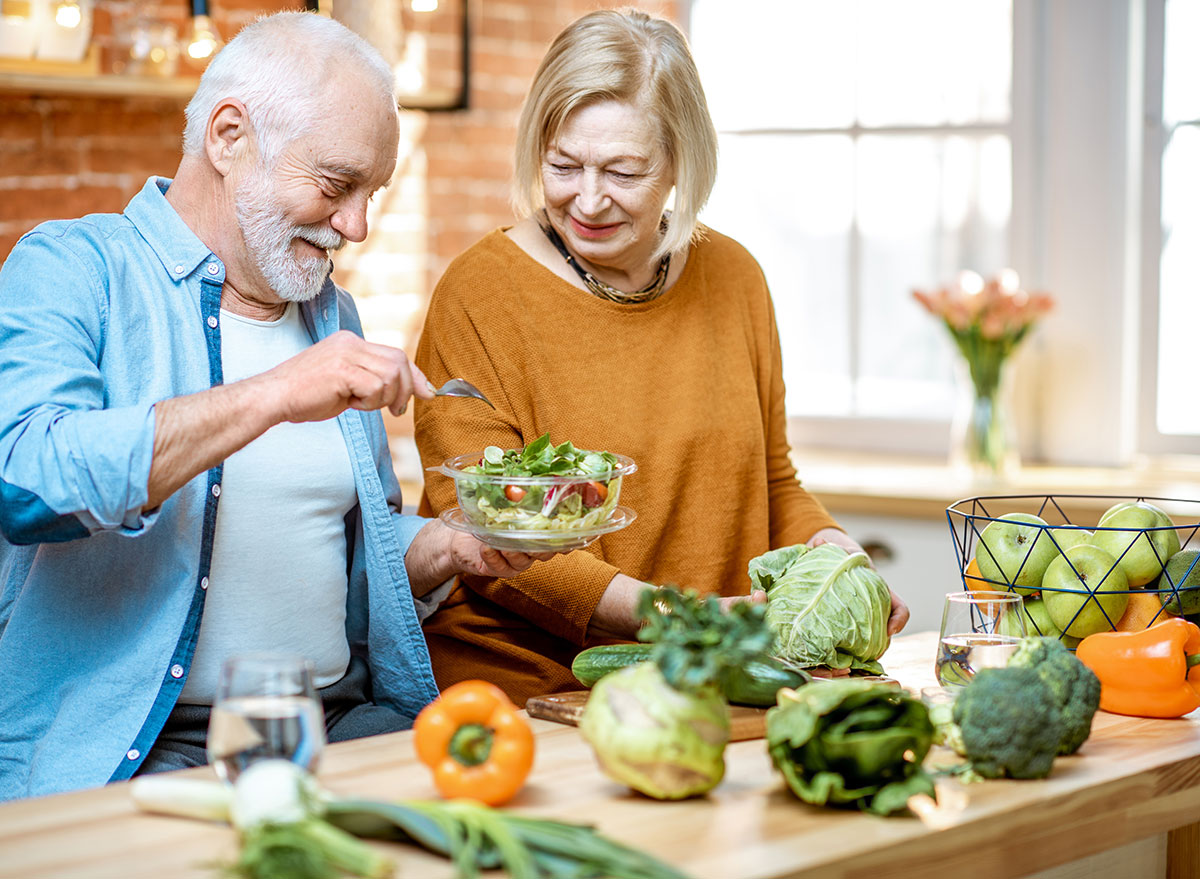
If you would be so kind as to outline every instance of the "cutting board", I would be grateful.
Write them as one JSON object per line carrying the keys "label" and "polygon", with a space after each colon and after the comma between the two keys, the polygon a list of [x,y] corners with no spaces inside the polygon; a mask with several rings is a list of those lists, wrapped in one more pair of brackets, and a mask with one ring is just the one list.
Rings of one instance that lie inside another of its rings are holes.
{"label": "cutting board", "polygon": [[[525,707],[529,716],[576,726],[579,722],[590,693],[589,689],[532,697],[528,700]],[[765,715],[767,709],[742,706],[730,706],[731,716],[731,742],[765,737]]]}
{"label": "cutting board", "polygon": [[[529,716],[546,720],[577,726],[582,716],[583,711],[590,694],[590,690],[577,690],[532,697],[526,703],[525,707]],[[730,705],[731,725],[730,741],[741,741],[765,737],[765,716],[768,709],[737,705]],[[871,676],[867,679],[899,686],[895,680],[886,676]],[[822,669],[812,669],[818,682],[829,674]]]}

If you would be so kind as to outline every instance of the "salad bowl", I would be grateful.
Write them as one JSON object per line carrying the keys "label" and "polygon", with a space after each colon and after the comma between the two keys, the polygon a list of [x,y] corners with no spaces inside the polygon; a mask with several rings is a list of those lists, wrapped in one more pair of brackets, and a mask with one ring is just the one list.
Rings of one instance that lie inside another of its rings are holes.
{"label": "salad bowl", "polygon": [[618,505],[623,479],[638,468],[633,460],[623,455],[577,449],[570,443],[550,445],[548,433],[521,449],[503,450],[494,446],[478,452],[456,456],[429,470],[454,479],[458,507],[443,512],[440,519],[452,528],[470,533],[489,545],[501,549],[535,552],[580,549],[600,536],[625,527],[637,517],[634,511]]}

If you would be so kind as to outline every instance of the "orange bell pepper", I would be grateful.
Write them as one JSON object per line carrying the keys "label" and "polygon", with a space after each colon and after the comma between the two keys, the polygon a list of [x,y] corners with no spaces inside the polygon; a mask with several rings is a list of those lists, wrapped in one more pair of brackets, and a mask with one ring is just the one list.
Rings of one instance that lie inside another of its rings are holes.
{"label": "orange bell pepper", "polygon": [[414,741],[418,759],[433,771],[434,783],[441,795],[448,798],[470,798],[492,806],[500,805],[510,800],[522,786],[532,767],[535,740],[529,725],[503,691],[486,681],[470,680],[451,686],[420,712],[414,724]]}
{"label": "orange bell pepper", "polygon": [[1076,648],[1076,656],[1097,675],[1101,683],[1100,708],[1111,713],[1156,718],[1180,717],[1200,707],[1200,627],[1181,618],[1171,618],[1140,631],[1118,631],[1098,633],[1085,637]]}

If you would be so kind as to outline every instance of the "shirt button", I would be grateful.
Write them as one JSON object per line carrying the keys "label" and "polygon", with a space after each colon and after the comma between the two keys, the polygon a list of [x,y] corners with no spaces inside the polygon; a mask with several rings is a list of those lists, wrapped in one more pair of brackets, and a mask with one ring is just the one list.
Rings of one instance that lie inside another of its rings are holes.
{"label": "shirt button", "polygon": [[212,495],[215,497],[219,497],[221,492],[221,488],[219,484],[212,485]]}
{"label": "shirt button", "polygon": [[219,269],[218,265],[215,263],[210,263],[207,267],[208,272],[214,275],[218,273]]}
{"label": "shirt button", "polygon": [[182,677],[184,673],[183,667],[179,664],[175,664],[170,668],[170,673],[173,678],[178,679]]}
{"label": "shirt button", "polygon": [[215,329],[218,324],[218,319],[214,316],[209,316],[207,319],[207,323],[209,327]]}
{"label": "shirt button", "polygon": [[139,750],[130,748],[127,752],[126,758],[132,761],[137,760],[140,756]]}
{"label": "shirt button", "polygon": [[202,590],[207,590],[209,583],[209,578],[206,576],[201,579],[200,584]]}
{"label": "shirt button", "polygon": [[183,265],[177,265],[174,269],[176,274],[183,274],[185,270]]}

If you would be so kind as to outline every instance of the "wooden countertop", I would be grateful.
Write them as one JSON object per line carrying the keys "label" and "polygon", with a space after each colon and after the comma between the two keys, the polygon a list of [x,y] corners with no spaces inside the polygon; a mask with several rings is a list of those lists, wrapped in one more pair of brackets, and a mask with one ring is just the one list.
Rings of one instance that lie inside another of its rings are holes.
{"label": "wooden countertop", "polygon": [[[603,776],[576,728],[535,720],[538,754],[530,782],[511,807],[526,813],[593,822],[605,833],[674,863],[698,879],[757,879],[969,875],[983,879],[1020,876],[1186,825],[1200,817],[1200,714],[1180,720],[1156,721],[1097,714],[1092,737],[1077,755],[1059,759],[1050,778],[1038,781],[995,781],[965,786],[949,779],[938,783],[942,806],[926,817],[879,817],[809,806],[793,798],[770,765],[761,739],[729,745],[726,778],[707,798],[664,804],[635,795]],[[0,804],[0,876],[117,877],[128,879],[217,876],[211,865],[234,854],[234,834],[223,826],[135,812],[125,782],[100,789]],[[332,745],[318,773],[322,782],[336,793],[374,798],[428,798],[434,795],[427,771],[415,761],[409,732]],[[932,684],[935,634],[923,633],[898,638],[884,659],[886,670],[912,688]],[[451,877],[450,864],[409,846],[373,842],[397,860],[397,877]],[[935,748],[929,762],[945,761],[949,754]]]}

